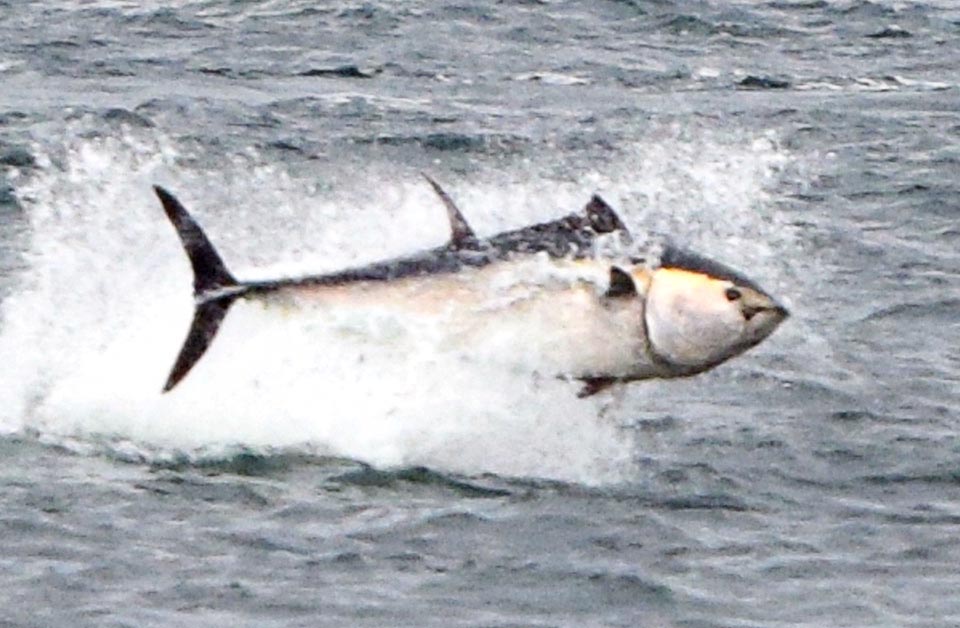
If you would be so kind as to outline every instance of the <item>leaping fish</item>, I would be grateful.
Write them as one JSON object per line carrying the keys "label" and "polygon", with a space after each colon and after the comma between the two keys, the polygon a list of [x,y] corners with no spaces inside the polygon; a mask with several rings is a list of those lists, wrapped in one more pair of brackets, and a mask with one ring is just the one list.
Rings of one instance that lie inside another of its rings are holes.
{"label": "leaping fish", "polygon": [[[168,393],[184,378],[207,350],[232,304],[240,299],[306,307],[389,306],[435,317],[454,337],[477,343],[495,334],[512,351],[537,357],[539,367],[553,369],[552,375],[582,381],[579,397],[591,396],[615,384],[655,378],[686,377],[704,372],[762,342],[788,317],[788,310],[750,279],[718,262],[674,246],[666,246],[657,260],[603,252],[598,244],[610,236],[630,243],[630,232],[615,210],[596,194],[581,213],[480,239],[449,195],[429,176],[423,175],[445,205],[452,236],[447,244],[424,252],[322,275],[247,282],[234,277],[195,219],[171,193],[159,186],[153,187],[192,265],[195,309],[192,325],[162,390]],[[537,260],[557,272],[549,279],[503,283],[503,274],[521,275],[537,267],[523,264]]]}

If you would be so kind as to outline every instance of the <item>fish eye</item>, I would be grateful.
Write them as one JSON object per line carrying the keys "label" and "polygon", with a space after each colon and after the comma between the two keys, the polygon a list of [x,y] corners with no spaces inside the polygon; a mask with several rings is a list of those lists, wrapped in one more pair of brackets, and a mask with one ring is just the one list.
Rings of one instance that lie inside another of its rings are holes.
{"label": "fish eye", "polygon": [[726,289],[725,294],[728,300],[732,302],[737,300],[741,298],[742,294],[737,288],[732,287]]}

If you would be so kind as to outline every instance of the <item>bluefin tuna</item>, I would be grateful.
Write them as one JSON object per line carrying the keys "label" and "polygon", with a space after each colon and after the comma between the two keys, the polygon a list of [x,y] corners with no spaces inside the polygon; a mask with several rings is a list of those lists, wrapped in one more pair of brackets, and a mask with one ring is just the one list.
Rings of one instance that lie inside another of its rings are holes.
{"label": "bluefin tuna", "polygon": [[581,212],[485,238],[478,237],[456,204],[437,182],[424,174],[446,210],[452,236],[446,244],[420,253],[326,274],[261,281],[241,281],[232,274],[195,219],[172,194],[160,186],[154,188],[181,241],[192,268],[195,309],[192,325],[162,391],[172,391],[206,352],[231,306],[239,300],[253,300],[289,308],[390,307],[433,320],[466,349],[496,337],[504,349],[533,358],[540,372],[581,382],[580,397],[590,396],[617,384],[656,378],[688,377],[708,370],[762,342],[788,317],[788,310],[752,280],[720,263],[675,246],[666,246],[654,259],[630,252],[631,234],[617,212],[596,194]]}

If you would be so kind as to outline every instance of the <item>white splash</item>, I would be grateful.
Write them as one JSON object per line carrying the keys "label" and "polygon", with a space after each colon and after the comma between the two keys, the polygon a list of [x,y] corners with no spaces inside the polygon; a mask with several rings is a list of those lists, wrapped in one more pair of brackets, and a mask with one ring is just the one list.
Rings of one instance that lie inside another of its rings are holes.
{"label": "white splash", "polygon": [[[161,455],[243,447],[256,449],[301,448],[362,460],[378,466],[423,465],[454,472],[543,477],[590,483],[618,481],[630,474],[634,450],[629,433],[601,411],[606,398],[576,399],[576,385],[550,378],[536,378],[436,351],[429,333],[394,315],[358,321],[336,315],[304,321],[242,303],[232,309],[210,351],[172,395],[159,391],[186,332],[192,310],[189,268],[149,186],[160,182],[178,194],[199,219],[235,274],[248,279],[320,272],[434,246],[447,237],[443,211],[433,193],[413,173],[388,176],[372,171],[345,183],[332,177],[321,186],[264,163],[256,154],[239,156],[227,171],[203,172],[177,166],[178,151],[163,138],[125,137],[68,141],[54,154],[41,152],[40,173],[16,190],[31,220],[28,264],[17,292],[1,304],[0,354],[11,357],[0,363],[0,431],[29,430],[60,443],[133,442]],[[731,262],[762,258],[770,252],[749,242],[772,242],[780,226],[764,212],[765,188],[787,157],[770,137],[725,143],[704,140],[686,141],[673,129],[659,142],[645,141],[615,168],[583,172],[574,180],[558,181],[531,173],[519,182],[493,172],[488,181],[447,184],[479,232],[490,233],[578,211],[594,191],[602,192],[637,230],[643,225],[717,247],[734,236],[744,240]]]}

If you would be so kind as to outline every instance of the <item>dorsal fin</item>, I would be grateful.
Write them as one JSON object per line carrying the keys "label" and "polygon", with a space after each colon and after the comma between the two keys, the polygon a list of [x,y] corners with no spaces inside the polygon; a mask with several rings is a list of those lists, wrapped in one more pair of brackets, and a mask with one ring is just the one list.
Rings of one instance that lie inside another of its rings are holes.
{"label": "dorsal fin", "polygon": [[466,248],[477,241],[476,235],[465,219],[462,213],[450,197],[437,182],[425,173],[421,173],[440,198],[444,205],[446,210],[451,229],[451,243],[454,248]]}
{"label": "dorsal fin", "polygon": [[630,274],[617,266],[611,266],[610,271],[610,281],[609,286],[604,296],[611,298],[619,298],[636,296],[638,292],[636,285]]}
{"label": "dorsal fin", "polygon": [[625,224],[620,218],[614,209],[598,195],[594,194],[585,208],[586,214],[591,226],[596,233],[608,233],[616,231],[621,231],[629,237],[630,233]]}

